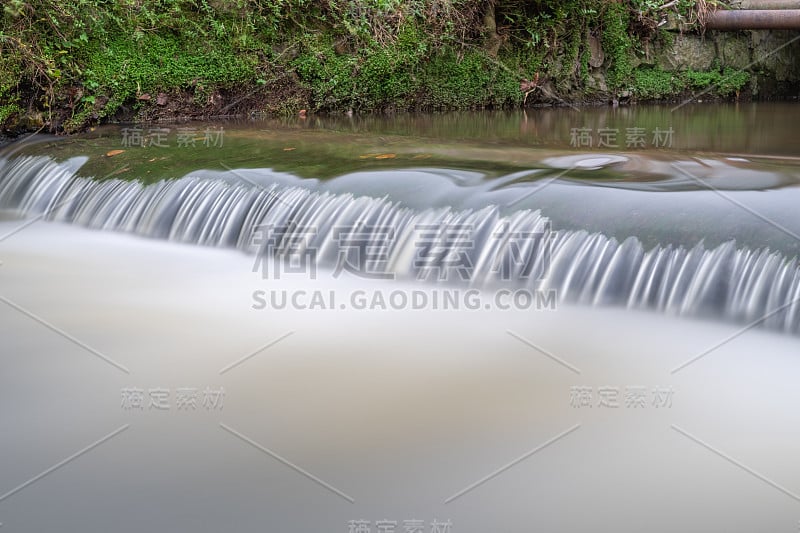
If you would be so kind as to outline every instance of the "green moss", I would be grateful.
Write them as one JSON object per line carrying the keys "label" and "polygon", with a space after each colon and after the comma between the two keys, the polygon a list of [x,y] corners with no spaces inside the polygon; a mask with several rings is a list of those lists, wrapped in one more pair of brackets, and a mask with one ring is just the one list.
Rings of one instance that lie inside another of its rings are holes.
{"label": "green moss", "polygon": [[611,59],[611,65],[607,74],[607,81],[609,88],[618,89],[628,82],[632,72],[630,56],[633,46],[628,28],[629,22],[629,13],[627,5],[620,3],[611,3],[606,6],[602,19],[603,26],[602,37],[603,50]]}
{"label": "green moss", "polygon": [[195,88],[201,100],[207,95],[205,90],[215,87],[225,87],[252,80],[256,75],[256,64],[252,57],[235,53],[231,48],[212,46],[197,41],[185,42],[179,37],[156,35],[146,35],[137,41],[117,39],[93,48],[87,62],[89,76],[83,84],[93,87],[92,94],[109,96],[109,104],[102,111],[102,116],[113,113],[118,105],[143,93]]}
{"label": "green moss", "polygon": [[714,85],[720,81],[720,73],[715,71],[701,72],[689,70],[682,74],[691,89],[704,89]]}
{"label": "green moss", "polygon": [[420,96],[419,106],[425,108],[467,108],[485,105],[499,106],[519,102],[521,97],[516,76],[506,71],[497,63],[493,62],[480,52],[467,53],[460,59],[452,50],[437,55],[424,65],[420,74],[421,86],[427,88],[426,93]]}
{"label": "green moss", "polygon": [[634,95],[643,100],[651,100],[675,97],[686,91],[695,92],[706,92],[713,97],[729,97],[739,92],[750,79],[749,73],[729,68],[721,70],[698,71],[690,70],[678,73],[667,72],[654,68],[637,68],[633,73],[634,82],[633,89]]}
{"label": "green moss", "polygon": [[733,94],[738,94],[741,89],[750,81],[750,75],[748,72],[727,67],[723,70],[721,78],[717,85],[717,92],[722,96],[729,96]]}
{"label": "green moss", "polygon": [[751,76],[747,72],[726,67],[723,71],[715,70],[704,72],[700,72],[689,70],[683,74],[690,88],[696,90],[708,90],[717,96],[724,97],[730,96],[740,91],[749,80]]}
{"label": "green moss", "polygon": [[432,58],[423,68],[421,73],[422,83],[426,86],[431,88],[426,95],[421,95],[423,106],[443,108],[453,108],[459,106],[469,107],[477,103],[490,79],[485,59],[474,53],[460,59],[451,51]]}
{"label": "green moss", "polygon": [[23,110],[15,103],[11,103],[0,106],[0,124],[4,124],[8,122],[11,118],[20,114]]}
{"label": "green moss", "polygon": [[355,98],[356,86],[354,75],[358,61],[357,57],[349,55],[340,55],[335,52],[331,41],[321,40],[309,40],[306,44],[303,52],[291,65],[306,85],[311,89],[313,99],[319,109],[337,104],[345,108],[353,106]]}
{"label": "green moss", "polygon": [[633,92],[636,97],[644,100],[660,99],[669,97],[683,90],[684,82],[682,78],[671,73],[654,68],[638,68],[633,73],[634,82],[633,85]]}

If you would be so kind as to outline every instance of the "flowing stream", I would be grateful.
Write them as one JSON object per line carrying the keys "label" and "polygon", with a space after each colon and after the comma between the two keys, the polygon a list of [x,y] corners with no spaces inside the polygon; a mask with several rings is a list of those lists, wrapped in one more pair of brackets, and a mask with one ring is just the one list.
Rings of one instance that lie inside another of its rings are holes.
{"label": "flowing stream", "polygon": [[[0,152],[0,424],[0,525],[10,531],[247,531],[452,533],[498,531],[794,531],[800,517],[800,463],[795,458],[800,435],[800,263],[800,170],[796,140],[783,136],[799,115],[791,105],[665,109],[659,108],[485,114],[226,124],[224,147],[121,146],[122,130],[111,126],[68,140],[38,137]],[[646,128],[674,129],[675,146],[638,149],[569,146],[571,128]],[[192,127],[220,132],[220,123]]]}

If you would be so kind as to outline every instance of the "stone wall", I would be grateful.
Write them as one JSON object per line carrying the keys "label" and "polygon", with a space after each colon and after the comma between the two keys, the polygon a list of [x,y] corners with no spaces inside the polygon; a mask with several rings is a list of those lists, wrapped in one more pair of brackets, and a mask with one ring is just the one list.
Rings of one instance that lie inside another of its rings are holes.
{"label": "stone wall", "polygon": [[749,91],[753,98],[800,97],[800,32],[781,30],[751,30],[753,31],[730,32],[708,31],[704,34],[675,32],[671,45],[655,46],[651,53],[637,59],[639,63],[649,64],[667,72],[678,72],[687,70],[706,71],[716,68],[730,68],[747,71],[751,74]]}

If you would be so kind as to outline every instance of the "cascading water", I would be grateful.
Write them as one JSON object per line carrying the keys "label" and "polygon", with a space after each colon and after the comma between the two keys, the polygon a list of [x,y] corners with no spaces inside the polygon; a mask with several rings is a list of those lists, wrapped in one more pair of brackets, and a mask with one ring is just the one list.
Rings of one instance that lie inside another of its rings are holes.
{"label": "cascading water", "polygon": [[[521,210],[504,214],[496,205],[467,211],[443,207],[417,210],[404,207],[385,198],[360,197],[276,184],[263,187],[242,180],[189,177],[147,185],[138,182],[117,180],[98,181],[74,176],[76,164],[60,164],[47,157],[24,157],[0,162],[0,209],[12,210],[26,217],[39,217],[93,228],[128,232],[161,239],[212,246],[234,247],[256,253],[299,253],[312,248],[320,265],[331,267],[347,252],[340,238],[343,232],[358,233],[361,250],[383,246],[386,252],[379,260],[363,254],[357,261],[372,261],[371,268],[405,277],[452,279],[479,287],[505,283],[542,290],[554,290],[559,301],[597,306],[605,305],[652,309],[676,315],[718,317],[792,333],[800,333],[800,267],[797,261],[767,249],[737,248],[733,240],[707,250],[701,243],[692,248],[664,244],[648,250],[633,236],[621,242],[602,234],[583,231],[552,230],[550,221],[538,211]],[[421,257],[419,235],[421,231],[433,232],[437,253]],[[466,241],[452,238],[451,230],[466,236]],[[456,265],[451,261],[454,255],[463,259]]]}

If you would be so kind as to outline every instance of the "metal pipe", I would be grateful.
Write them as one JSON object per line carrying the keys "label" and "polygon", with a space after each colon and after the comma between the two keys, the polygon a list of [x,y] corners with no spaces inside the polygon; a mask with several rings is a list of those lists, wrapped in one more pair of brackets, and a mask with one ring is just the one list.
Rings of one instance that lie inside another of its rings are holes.
{"label": "metal pipe", "polygon": [[733,6],[743,10],[763,10],[786,9],[800,9],[800,0],[741,0],[740,4]]}
{"label": "metal pipe", "polygon": [[785,10],[718,10],[709,14],[706,25],[708,29],[723,30],[750,30],[763,29],[786,30],[800,30],[800,9]]}

